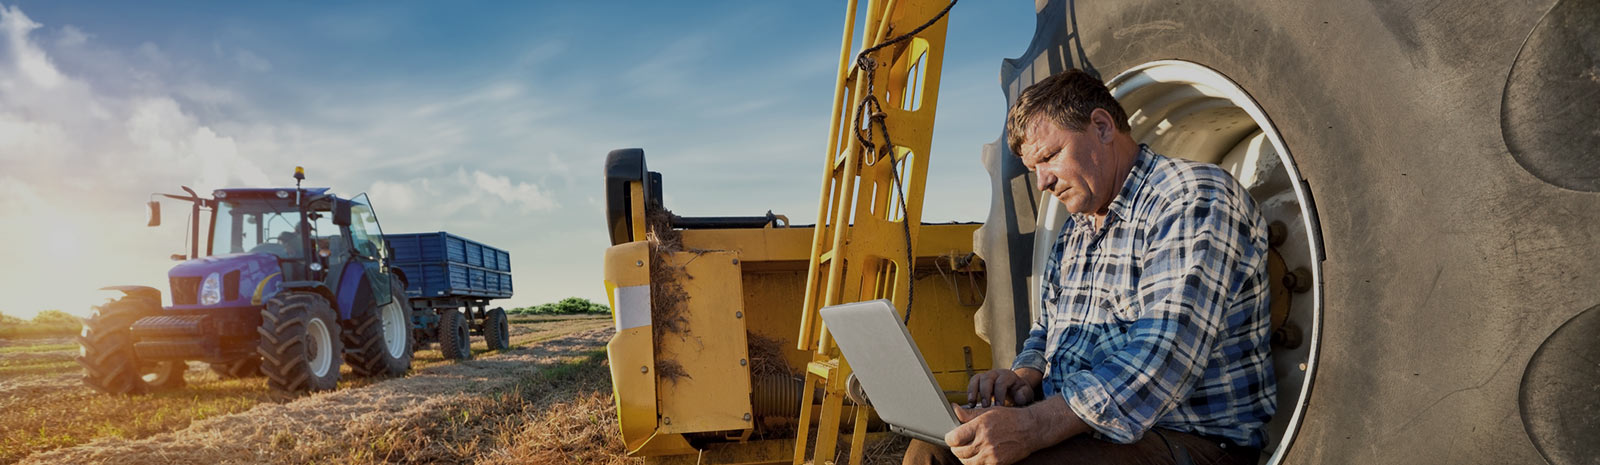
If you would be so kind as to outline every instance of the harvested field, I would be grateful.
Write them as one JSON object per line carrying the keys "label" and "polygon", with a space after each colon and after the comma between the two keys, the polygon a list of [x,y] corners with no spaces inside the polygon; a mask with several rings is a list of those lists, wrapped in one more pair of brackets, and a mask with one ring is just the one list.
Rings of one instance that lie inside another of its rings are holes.
{"label": "harvested field", "polygon": [[[606,316],[513,318],[513,350],[488,354],[480,339],[473,347],[479,359],[462,363],[445,363],[437,349],[417,351],[414,374],[402,379],[375,380],[346,377],[337,391],[287,399],[267,391],[261,379],[219,380],[203,363],[191,363],[186,389],[140,396],[109,396],[90,390],[79,381],[80,371],[73,360],[78,348],[68,340],[2,341],[0,349],[0,412],[0,463],[199,463],[328,462],[357,463],[396,461],[460,463],[515,456],[495,452],[534,445],[507,429],[541,417],[512,412],[543,412],[542,405],[565,404],[605,407],[591,416],[606,423],[589,430],[616,436],[603,350],[611,320]],[[575,454],[603,444],[587,437]],[[604,403],[582,397],[603,394]]]}
{"label": "harvested field", "polygon": [[[489,354],[480,341],[474,345],[476,360],[453,363],[443,361],[437,349],[418,351],[413,373],[405,378],[378,380],[345,380],[337,391],[284,399],[266,390],[260,378],[220,381],[201,363],[190,364],[188,389],[129,397],[101,395],[82,386],[77,369],[25,375],[0,375],[0,409],[8,413],[0,424],[0,463],[184,463],[205,465],[267,463],[473,463],[496,464],[547,463],[610,464],[643,462],[625,457],[619,436],[604,345],[612,333],[608,317],[513,317],[513,349]],[[77,346],[55,343],[0,345],[0,361],[72,359]],[[867,446],[867,464],[898,463],[907,441],[894,435],[878,435]]]}

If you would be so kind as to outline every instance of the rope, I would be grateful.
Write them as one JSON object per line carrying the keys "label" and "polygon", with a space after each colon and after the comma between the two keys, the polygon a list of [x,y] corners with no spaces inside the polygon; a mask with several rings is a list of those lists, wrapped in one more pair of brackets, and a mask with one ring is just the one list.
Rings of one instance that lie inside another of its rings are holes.
{"label": "rope", "polygon": [[[857,106],[855,114],[855,124],[860,125],[864,114],[867,118],[866,129],[852,128],[858,142],[869,156],[867,166],[874,166],[878,157],[887,156],[891,163],[890,169],[893,175],[902,221],[907,269],[898,271],[906,276],[908,287],[903,323],[909,325],[914,294],[914,260],[909,223],[910,219],[898,164],[893,152],[893,145],[885,122],[886,116],[875,93],[875,73],[878,63],[871,54],[887,47],[907,40],[931,26],[946,16],[959,0],[951,0],[949,4],[928,21],[908,32],[894,37],[864,50],[857,55],[856,61],[858,69],[866,73],[867,91]],[[877,126],[884,140],[883,153],[879,154],[879,147],[871,142],[871,128]],[[866,112],[870,106],[871,112]]]}

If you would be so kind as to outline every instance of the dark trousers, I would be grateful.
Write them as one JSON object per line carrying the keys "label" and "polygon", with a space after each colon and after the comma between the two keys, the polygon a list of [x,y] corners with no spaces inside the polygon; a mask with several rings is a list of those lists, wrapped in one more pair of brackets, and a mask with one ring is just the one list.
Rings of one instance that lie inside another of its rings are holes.
{"label": "dark trousers", "polygon": [[[1152,429],[1134,444],[1119,444],[1095,438],[1089,435],[1080,435],[1035,452],[1018,463],[1025,464],[1120,464],[1207,465],[1223,464],[1234,465],[1254,465],[1258,463],[1259,451],[1223,443],[1193,434],[1161,429]],[[913,440],[903,460],[904,465],[947,464],[960,464],[959,459],[947,448],[919,440]]]}

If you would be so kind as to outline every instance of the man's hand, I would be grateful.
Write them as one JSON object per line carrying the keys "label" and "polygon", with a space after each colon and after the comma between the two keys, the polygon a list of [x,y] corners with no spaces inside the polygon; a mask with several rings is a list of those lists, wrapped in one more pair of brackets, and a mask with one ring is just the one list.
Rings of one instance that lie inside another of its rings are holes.
{"label": "man's hand", "polygon": [[951,451],[965,464],[997,465],[1015,463],[1041,447],[1031,443],[1031,439],[1036,437],[1033,427],[1033,418],[1025,409],[999,406],[971,409],[955,406],[957,417],[963,424],[945,435],[945,442],[951,447]]}
{"label": "man's hand", "polygon": [[1054,396],[1022,408],[1000,406],[972,409],[955,406],[956,415],[963,424],[945,435],[945,442],[964,464],[1007,464],[1016,462],[1036,451],[1089,431],[1089,427],[1070,408],[1063,397]]}
{"label": "man's hand", "polygon": [[1024,368],[1018,371],[1006,369],[995,369],[975,376],[969,383],[967,395],[969,405],[975,407],[1008,406],[1022,406],[1031,404],[1039,390],[1039,384],[1042,379],[1042,373],[1030,368]]}

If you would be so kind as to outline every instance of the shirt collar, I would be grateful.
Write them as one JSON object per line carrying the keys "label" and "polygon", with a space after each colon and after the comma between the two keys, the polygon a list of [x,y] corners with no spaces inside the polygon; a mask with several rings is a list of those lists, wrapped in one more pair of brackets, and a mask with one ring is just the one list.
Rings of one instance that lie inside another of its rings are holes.
{"label": "shirt collar", "polygon": [[[1130,217],[1134,197],[1141,189],[1155,159],[1154,155],[1146,144],[1140,144],[1139,149],[1133,162],[1129,173],[1120,191],[1108,206],[1108,223],[1113,216],[1120,221]],[[1087,214],[1076,214],[1079,218],[1078,225],[1094,225],[1091,216]]]}

